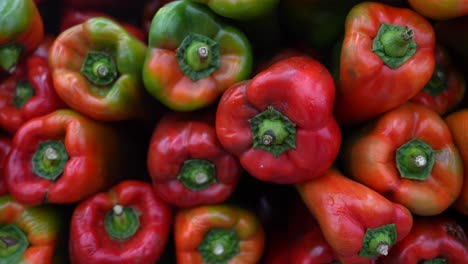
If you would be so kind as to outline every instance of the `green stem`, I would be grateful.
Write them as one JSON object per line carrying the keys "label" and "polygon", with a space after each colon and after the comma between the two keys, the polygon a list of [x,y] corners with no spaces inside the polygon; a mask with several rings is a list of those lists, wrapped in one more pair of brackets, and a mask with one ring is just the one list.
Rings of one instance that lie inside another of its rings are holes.
{"label": "green stem", "polygon": [[409,141],[398,148],[396,152],[396,165],[401,177],[414,180],[426,180],[429,176],[431,172],[433,166],[435,162],[435,154],[433,149],[427,144],[416,138]]}
{"label": "green stem", "polygon": [[448,76],[446,71],[442,65],[438,64],[436,64],[435,68],[430,80],[429,81],[425,86],[423,90],[432,96],[436,96],[440,94],[448,88]]}
{"label": "green stem", "polygon": [[397,234],[395,224],[389,224],[376,228],[368,228],[366,231],[365,236],[363,240],[361,251],[359,252],[359,256],[368,257],[374,258],[382,255],[386,256],[391,246],[395,245],[397,238]]}
{"label": "green stem", "polygon": [[185,161],[182,167],[178,176],[179,181],[186,187],[190,189],[195,191],[204,189],[216,182],[216,174],[215,165],[209,161],[197,159],[191,159]]}
{"label": "green stem", "polygon": [[110,238],[117,241],[124,241],[132,237],[138,230],[140,226],[139,216],[133,207],[123,207],[122,205],[116,204],[111,211],[107,213],[104,223],[106,231]]}
{"label": "green stem", "polygon": [[425,260],[419,263],[424,264],[446,264],[448,263],[446,259],[442,258],[433,258],[435,259]]}
{"label": "green stem", "polygon": [[19,263],[24,253],[29,246],[29,242],[26,235],[18,226],[12,224],[10,225],[4,225],[0,226],[0,264]]}
{"label": "green stem", "polygon": [[14,42],[3,45],[3,46],[0,47],[0,67],[9,72],[13,72],[17,64],[20,57],[23,52],[24,48],[21,44]]}
{"label": "green stem", "polygon": [[16,84],[15,91],[13,99],[13,103],[16,107],[21,108],[28,100],[34,96],[35,92],[34,88],[29,81],[23,80],[25,81],[21,81]]}
{"label": "green stem", "polygon": [[82,65],[81,70],[82,74],[92,83],[99,86],[104,86],[112,84],[117,78],[119,74],[116,66],[112,57],[104,52],[89,51]]}
{"label": "green stem", "polygon": [[199,245],[198,250],[202,256],[204,263],[209,263],[226,264],[232,258],[240,252],[239,244],[239,240],[235,231],[234,230],[218,229],[211,229],[206,233],[204,238],[201,244]]}
{"label": "green stem", "polygon": [[68,161],[69,157],[65,147],[62,141],[47,140],[47,141],[40,142],[38,147],[32,158],[32,163],[33,173],[38,176],[45,179],[53,181],[57,179],[63,172],[66,164]]}
{"label": "green stem", "polygon": [[291,122],[288,118],[271,106],[269,106],[265,111],[257,115],[251,119],[249,121],[253,137],[253,148],[260,149],[270,152],[277,158],[282,153],[290,149],[295,149],[296,145],[296,133],[295,124]]}

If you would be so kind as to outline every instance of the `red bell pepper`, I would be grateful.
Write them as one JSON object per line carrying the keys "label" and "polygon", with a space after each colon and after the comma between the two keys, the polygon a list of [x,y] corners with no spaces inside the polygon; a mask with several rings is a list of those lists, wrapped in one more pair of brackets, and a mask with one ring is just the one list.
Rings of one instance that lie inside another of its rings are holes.
{"label": "red bell pepper", "polygon": [[177,264],[227,263],[234,264],[254,264],[258,263],[263,253],[265,241],[265,236],[264,231],[256,216],[248,210],[228,205],[209,205],[183,209],[176,213],[174,224],[174,235],[176,251]]}
{"label": "red bell pepper", "polygon": [[394,202],[402,204],[414,214],[421,215],[436,215],[446,210],[459,196],[463,182],[463,164],[458,150],[454,143],[450,130],[444,121],[438,114],[423,106],[411,103],[406,103],[384,114],[366,127],[357,130],[344,140],[342,149],[344,164],[347,174],[357,181],[373,189]]}
{"label": "red bell pepper", "polygon": [[408,235],[412,227],[413,221],[410,211],[400,204],[394,203],[367,187],[346,177],[335,168],[331,168],[322,176],[304,183],[297,184],[296,187],[303,200],[319,224],[325,238],[343,263],[367,263],[383,255],[387,255],[389,250],[398,242]]}
{"label": "red bell pepper", "polygon": [[403,240],[398,243],[390,250],[389,255],[381,260],[381,264],[391,264],[395,263],[404,264],[420,263],[425,264],[442,264],[446,263],[455,264],[463,264],[467,262],[468,258],[468,243],[466,234],[460,225],[454,220],[446,216],[440,216],[430,217],[418,217],[414,218],[414,223],[410,233]]}
{"label": "red bell pepper", "polygon": [[52,45],[55,40],[55,36],[50,34],[46,34],[37,48],[34,52],[33,55],[38,56],[43,58],[48,59],[49,53],[49,51]]}
{"label": "red bell pepper", "polygon": [[235,156],[225,151],[221,146],[217,138],[214,122],[214,115],[213,111],[205,112],[183,113],[170,112],[159,121],[153,132],[148,151],[147,160],[148,170],[154,186],[158,195],[169,204],[180,207],[189,207],[208,204],[215,204],[223,202],[232,194],[236,187],[240,176],[243,170]]}
{"label": "red bell pepper", "polygon": [[410,9],[391,6],[374,2],[364,2],[354,6],[348,14],[345,25],[345,33],[341,51],[339,82],[337,86],[337,95],[335,105],[335,115],[339,123],[343,125],[353,125],[367,121],[407,101],[419,92],[430,79],[435,67],[434,51],[435,41],[435,35],[431,24],[423,17]]}
{"label": "red bell pepper", "polygon": [[10,137],[5,135],[1,135],[0,138],[0,196],[2,196],[8,193],[8,190],[4,180],[4,166],[6,158],[11,148],[11,139]]}
{"label": "red bell pepper", "polygon": [[408,0],[410,7],[420,14],[428,18],[435,20],[447,20],[468,15],[468,2],[465,0],[443,0],[445,1],[437,0]]}
{"label": "red bell pepper", "polygon": [[411,102],[421,104],[431,109],[441,115],[443,115],[459,106],[466,93],[466,83],[464,77],[454,64],[453,64],[448,50],[437,44],[435,51],[435,55],[436,65],[434,71],[430,80],[420,92],[410,99]]}
{"label": "red bell pepper", "polygon": [[[103,17],[114,20],[116,22],[114,18],[107,14],[102,12],[97,11],[81,10],[77,9],[67,8],[61,12],[62,14],[60,24],[60,33],[74,26],[82,23],[91,18],[98,17]],[[119,22],[122,27],[126,30],[132,35],[143,42],[146,42],[146,34],[140,29],[130,24],[126,23],[121,23]]]}
{"label": "red bell pepper", "polygon": [[450,130],[455,144],[459,150],[463,165],[463,175],[464,173],[462,190],[453,205],[453,209],[454,208],[463,215],[468,216],[468,132],[468,109],[465,108],[453,113],[452,113],[445,117],[445,121]]}
{"label": "red bell pepper", "polygon": [[125,180],[114,186],[106,192],[98,193],[77,205],[73,213],[71,221],[69,244],[70,259],[72,264],[101,264],[124,263],[155,263],[163,253],[170,230],[172,217],[170,207],[158,197],[150,184],[145,182],[133,180]]}
{"label": "red bell pepper", "polygon": [[238,156],[243,167],[253,176],[261,180],[275,183],[286,184],[302,182],[319,176],[327,170],[336,158],[341,141],[341,134],[338,126],[332,114],[334,95],[335,90],[333,80],[327,69],[316,60],[306,57],[292,57],[278,62],[255,76],[252,80],[237,83],[229,88],[223,95],[218,104],[216,119],[216,129],[220,142],[226,150]]}
{"label": "red bell pepper", "polygon": [[34,205],[46,202],[60,204],[79,202],[97,192],[107,188],[123,176],[127,164],[124,157],[126,149],[124,140],[122,140],[116,129],[106,124],[97,122],[71,110],[64,109],[55,111],[47,115],[29,120],[17,131],[13,139],[12,148],[5,162],[5,180],[11,195],[24,204]]}
{"label": "red bell pepper", "polygon": [[31,0],[2,0],[2,4],[0,6],[0,73],[3,71],[12,72],[15,68],[21,58],[33,52],[39,45],[44,35],[44,27],[42,18],[35,3]]}
{"label": "red bell pepper", "polygon": [[48,114],[56,110],[67,107],[57,94],[54,87],[47,59],[37,56],[30,56],[27,60],[23,69],[18,68],[7,80],[0,84],[0,127],[9,133],[14,134],[20,126],[30,119]]}

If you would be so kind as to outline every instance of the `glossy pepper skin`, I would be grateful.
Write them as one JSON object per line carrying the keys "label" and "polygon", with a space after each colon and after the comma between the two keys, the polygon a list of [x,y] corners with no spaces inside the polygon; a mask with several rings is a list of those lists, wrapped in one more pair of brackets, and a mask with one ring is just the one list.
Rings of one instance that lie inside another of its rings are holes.
{"label": "glossy pepper skin", "polygon": [[353,125],[367,121],[390,109],[402,104],[418,93],[430,79],[435,67],[434,51],[435,43],[435,35],[431,24],[419,14],[407,8],[400,8],[373,2],[366,2],[355,5],[349,12],[345,23],[345,33],[340,56],[340,71],[334,112],[339,123],[344,126]]}
{"label": "glossy pepper skin", "polygon": [[35,205],[46,202],[47,203],[63,204],[79,202],[95,193],[104,189],[120,179],[125,168],[124,153],[124,143],[114,128],[86,117],[72,110],[62,109],[41,117],[34,118],[25,123],[16,133],[13,139],[12,147],[5,163],[5,179],[11,195],[24,204]]}
{"label": "glossy pepper skin", "polygon": [[277,62],[258,74],[251,80],[237,83],[228,89],[223,95],[217,106],[216,121],[216,132],[221,143],[225,149],[239,157],[242,166],[251,175],[261,180],[274,183],[287,184],[302,182],[319,176],[328,169],[336,158],[341,141],[341,133],[335,120],[332,115],[333,102],[335,93],[333,80],[327,69],[316,60],[306,57],[294,57]]}
{"label": "glossy pepper skin", "polygon": [[72,27],[61,33],[56,39],[50,50],[49,63],[52,71],[54,84],[58,94],[69,107],[94,119],[106,121],[118,121],[143,118],[147,108],[146,94],[141,79],[141,71],[146,50],[145,44],[132,36],[122,27],[112,20],[105,18],[92,18],[81,24]]}
{"label": "glossy pepper skin", "polygon": [[98,193],[79,204],[74,211],[71,220],[69,244],[70,257],[71,263],[103,264],[120,263],[156,263],[162,254],[168,237],[172,217],[170,207],[158,197],[149,183],[135,180],[126,180],[119,183],[106,192]]}
{"label": "glossy pepper skin", "polygon": [[420,14],[428,18],[435,20],[447,20],[463,16],[468,14],[468,2],[463,0],[446,0],[442,1],[438,0],[408,0],[408,2],[412,9],[413,9]]}
{"label": "glossy pepper skin", "polygon": [[59,261],[58,256],[60,255],[59,250],[62,235],[65,230],[64,218],[60,214],[60,209],[51,205],[30,206],[26,206],[8,195],[0,196],[0,246],[1,244],[0,252],[1,256],[0,263],[5,264],[15,263],[34,264],[64,263]]}
{"label": "glossy pepper skin", "polygon": [[368,263],[387,253],[394,245],[408,235],[413,225],[413,220],[410,211],[400,204],[394,203],[367,187],[348,178],[335,168],[331,168],[320,177],[301,184],[297,184],[296,187],[303,200],[319,224],[325,238],[343,263]]}
{"label": "glossy pepper skin", "polygon": [[465,95],[466,91],[466,84],[465,79],[462,74],[458,69],[456,65],[453,64],[447,49],[437,44],[435,51],[435,55],[436,65],[434,71],[430,80],[419,93],[409,100],[416,103],[426,106],[436,112],[440,115],[444,115],[459,106]]}
{"label": "glossy pepper skin", "polygon": [[160,8],[153,18],[149,34],[149,46],[143,68],[143,81],[148,92],[155,98],[172,110],[181,111],[192,111],[205,107],[214,103],[228,87],[239,81],[249,78],[252,68],[252,52],[250,44],[245,34],[236,28],[223,23],[220,18],[204,5],[187,0],[180,0],[171,2]]}
{"label": "glossy pepper skin", "polygon": [[150,31],[151,23],[154,16],[159,9],[166,4],[170,2],[173,2],[175,0],[146,0],[144,4],[142,18],[142,25],[146,36],[147,35],[148,35]]}
{"label": "glossy pepper skin", "polygon": [[7,195],[8,191],[4,178],[4,173],[3,171],[6,158],[11,148],[11,137],[6,135],[1,135],[0,138],[0,196]]}
{"label": "glossy pepper skin", "polygon": [[207,204],[216,204],[225,201],[234,191],[243,170],[235,156],[224,150],[217,138],[214,121],[214,111],[183,113],[170,112],[159,121],[153,132],[149,145],[147,163],[149,173],[154,187],[158,195],[169,204],[180,207],[189,207]]}
{"label": "glossy pepper skin", "polygon": [[17,69],[9,78],[0,84],[0,127],[12,135],[27,121],[35,117],[39,117],[50,113],[56,110],[67,107],[57,94],[53,84],[51,72],[49,68],[47,59],[37,56],[29,56],[25,62],[24,69],[20,65]]}
{"label": "glossy pepper skin", "polygon": [[415,217],[413,227],[409,235],[393,247],[388,256],[382,259],[381,264],[397,263],[404,264],[432,263],[440,263],[461,264],[465,263],[468,258],[468,243],[466,235],[459,223],[447,216],[435,216],[431,217]]}
{"label": "glossy pepper skin", "polygon": [[465,108],[450,114],[445,117],[445,122],[449,128],[453,137],[454,142],[458,149],[463,163],[463,184],[462,189],[458,197],[454,203],[453,206],[457,211],[464,215],[468,216],[468,136],[466,132],[468,129],[468,109]]}
{"label": "glossy pepper skin", "polygon": [[39,45],[44,35],[44,28],[42,18],[35,3],[31,0],[2,0],[0,6],[0,72],[5,71],[9,72],[13,71],[20,59],[22,57],[33,52]]}
{"label": "glossy pepper skin", "polygon": [[279,4],[280,0],[243,0],[239,1],[221,0],[192,0],[195,2],[202,3],[206,5],[218,15],[236,20],[242,20],[242,21],[255,19],[270,14],[275,11]]}
{"label": "glossy pepper skin", "polygon": [[347,174],[357,181],[380,193],[392,201],[406,206],[413,214],[422,215],[434,215],[439,214],[448,208],[457,198],[460,193],[463,182],[463,164],[458,149],[455,145],[450,130],[442,118],[436,113],[421,105],[407,103],[383,114],[373,123],[359,130],[344,140],[343,148],[343,158]]}
{"label": "glossy pepper skin", "polygon": [[254,214],[248,210],[230,205],[222,204],[220,205],[209,205],[183,209],[177,212],[175,216],[174,227],[174,237],[175,241],[177,264],[184,264],[218,263],[241,264],[251,264],[258,263],[263,253],[265,241],[265,235],[262,226]]}

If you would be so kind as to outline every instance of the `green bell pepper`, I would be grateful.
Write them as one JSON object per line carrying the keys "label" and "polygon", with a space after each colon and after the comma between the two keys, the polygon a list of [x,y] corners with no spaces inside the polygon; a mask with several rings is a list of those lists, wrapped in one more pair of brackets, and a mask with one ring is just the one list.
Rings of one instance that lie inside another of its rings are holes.
{"label": "green bell pepper", "polygon": [[240,0],[236,1],[228,0],[192,0],[195,2],[206,4],[210,9],[221,16],[237,20],[249,20],[263,16],[269,14],[274,11],[277,7],[280,1],[278,0]]}

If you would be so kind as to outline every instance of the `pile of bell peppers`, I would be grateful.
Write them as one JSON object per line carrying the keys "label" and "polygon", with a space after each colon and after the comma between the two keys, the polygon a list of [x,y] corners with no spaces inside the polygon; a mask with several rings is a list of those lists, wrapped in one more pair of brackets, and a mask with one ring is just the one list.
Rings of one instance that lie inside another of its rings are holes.
{"label": "pile of bell peppers", "polygon": [[466,0],[327,0],[85,0],[1,0],[0,5],[0,264],[96,264],[130,263],[149,264],[278,264],[301,263],[385,264],[468,264],[468,4]]}

